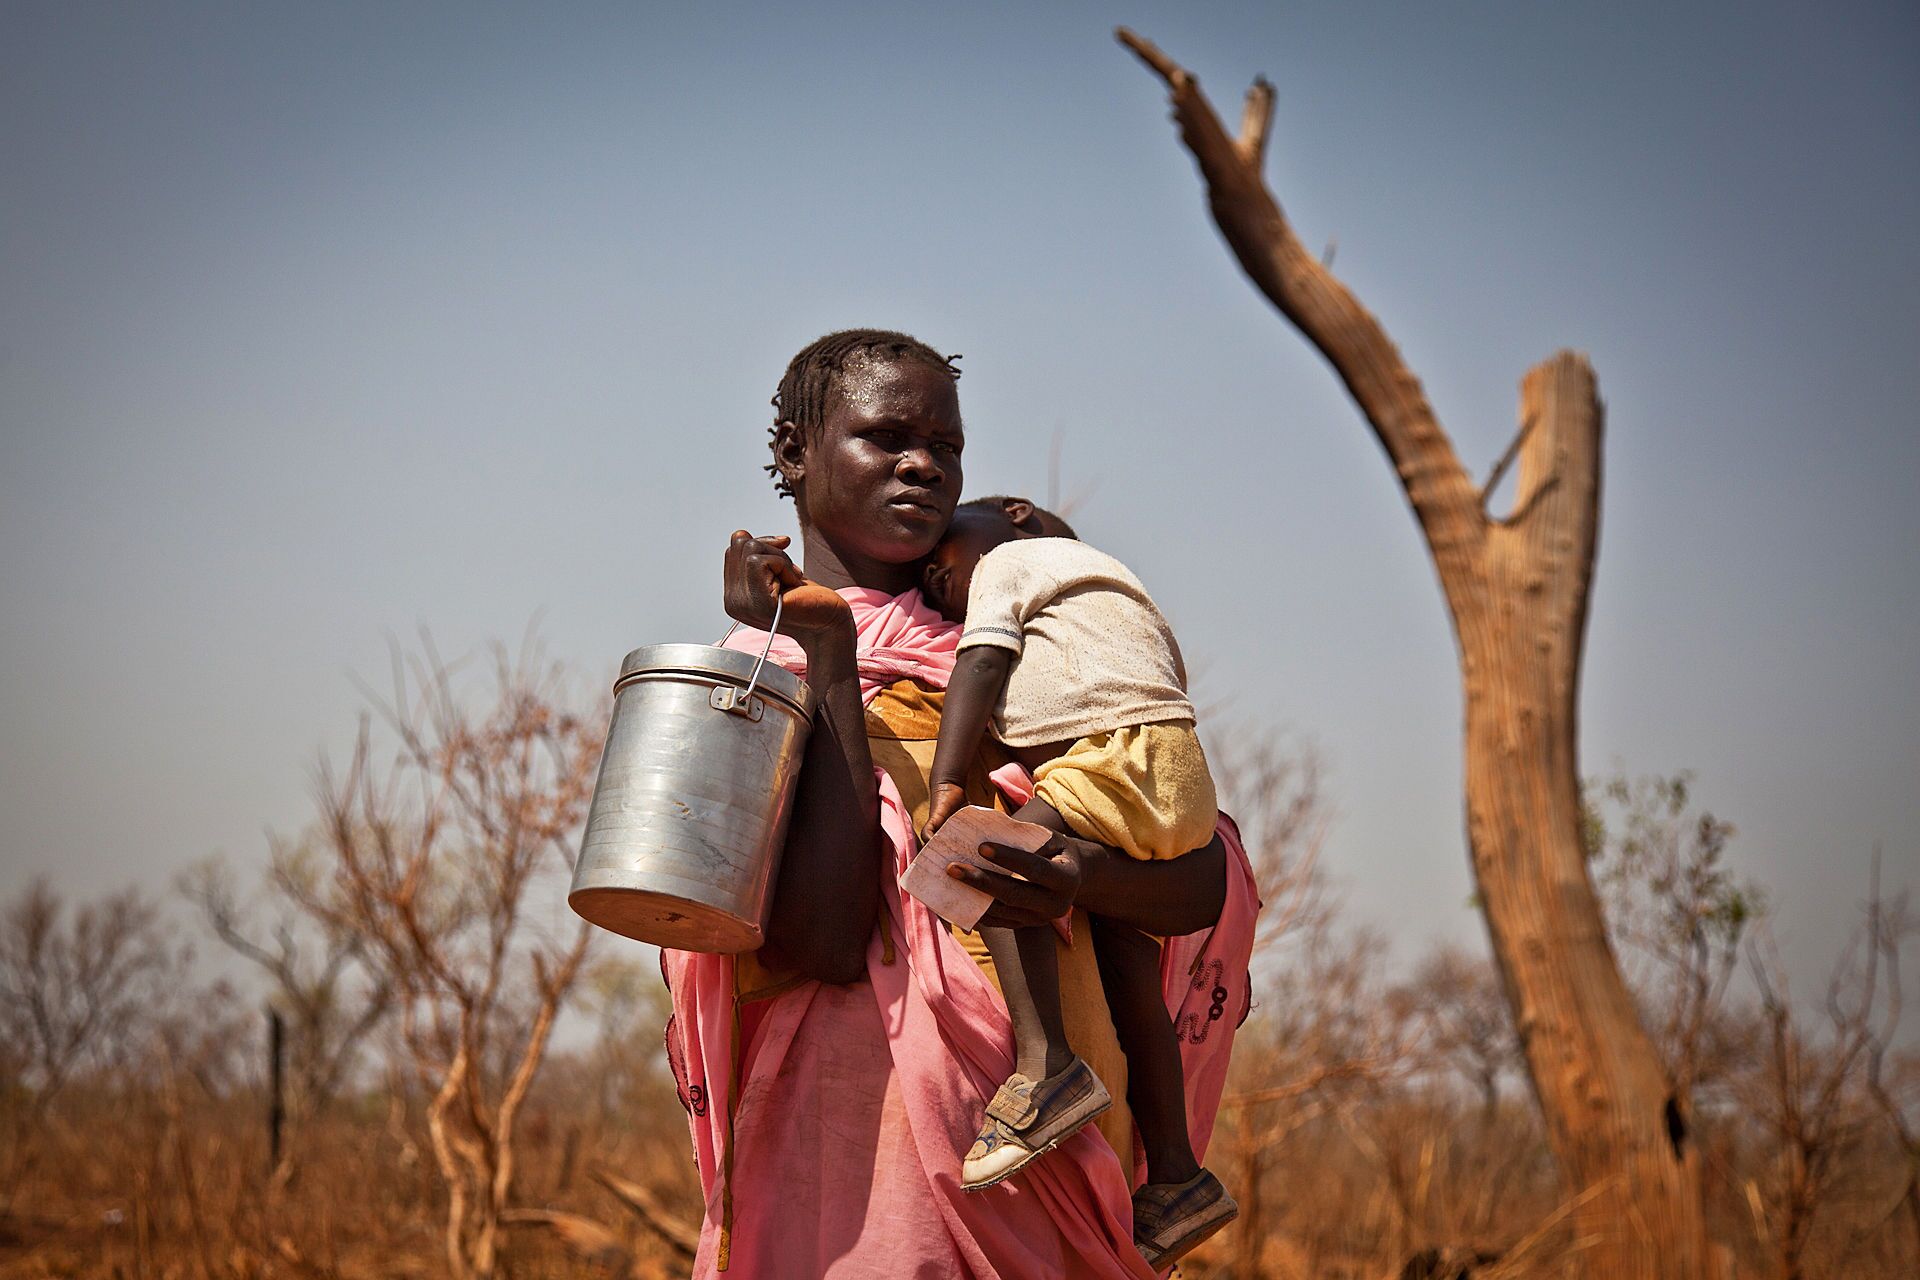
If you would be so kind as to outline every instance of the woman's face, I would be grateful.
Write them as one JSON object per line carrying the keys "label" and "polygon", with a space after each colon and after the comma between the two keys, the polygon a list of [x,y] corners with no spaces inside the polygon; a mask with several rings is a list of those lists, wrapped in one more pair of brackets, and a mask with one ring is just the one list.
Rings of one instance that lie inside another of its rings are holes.
{"label": "woman's face", "polygon": [[[782,464],[800,506],[803,530],[824,539],[854,583],[892,588],[895,575],[882,568],[913,564],[928,555],[947,529],[961,492],[964,436],[954,379],[945,372],[912,359],[859,363],[843,372],[823,424],[809,436],[782,424],[789,433],[781,451]],[[918,585],[916,573],[906,585]]]}

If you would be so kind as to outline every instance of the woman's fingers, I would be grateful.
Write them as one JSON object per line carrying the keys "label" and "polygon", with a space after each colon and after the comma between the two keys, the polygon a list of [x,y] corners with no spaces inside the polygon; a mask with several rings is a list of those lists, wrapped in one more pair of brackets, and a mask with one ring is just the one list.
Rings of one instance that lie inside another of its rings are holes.
{"label": "woman's fingers", "polygon": [[1070,910],[1071,902],[1062,906],[1059,897],[1034,884],[995,872],[957,863],[948,866],[947,875],[993,896],[996,901],[979,923],[986,926],[1019,928],[1045,924]]}
{"label": "woman's fingers", "polygon": [[745,530],[736,530],[730,540],[723,567],[723,602],[728,614],[741,622],[760,627],[770,626],[775,599],[785,589],[797,586],[806,580],[785,552],[791,540],[783,535],[756,538]]}
{"label": "woman's fingers", "polygon": [[993,870],[958,863],[949,868],[949,874],[997,899],[982,923],[1009,928],[1042,924],[1066,914],[1073,907],[1080,879],[1078,858],[1064,837],[1056,836],[1037,853],[995,843],[982,844],[980,852],[997,865]]}
{"label": "woman's fingers", "polygon": [[1077,869],[1062,858],[1063,850],[1060,839],[1058,835],[1037,851],[1029,851],[1013,846],[988,842],[980,846],[980,853],[999,867],[1056,893],[1071,894],[1078,886]]}

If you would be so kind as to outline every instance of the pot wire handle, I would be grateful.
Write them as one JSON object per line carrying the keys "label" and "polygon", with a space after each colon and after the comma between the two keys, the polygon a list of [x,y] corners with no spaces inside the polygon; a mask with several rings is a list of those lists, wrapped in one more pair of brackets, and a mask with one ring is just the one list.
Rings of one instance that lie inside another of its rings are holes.
{"label": "pot wire handle", "polygon": [[749,702],[756,689],[758,679],[770,653],[771,646],[779,628],[785,595],[778,595],[776,599],[774,615],[768,634],[767,642],[751,673],[749,683],[742,697],[743,702]]}

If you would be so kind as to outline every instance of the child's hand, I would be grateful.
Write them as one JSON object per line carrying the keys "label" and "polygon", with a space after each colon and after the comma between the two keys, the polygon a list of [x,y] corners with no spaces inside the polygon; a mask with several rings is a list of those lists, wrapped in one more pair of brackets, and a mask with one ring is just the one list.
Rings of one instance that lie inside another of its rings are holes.
{"label": "child's hand", "polygon": [[930,837],[954,814],[967,805],[964,786],[957,783],[935,781],[931,787],[929,810],[925,835]]}

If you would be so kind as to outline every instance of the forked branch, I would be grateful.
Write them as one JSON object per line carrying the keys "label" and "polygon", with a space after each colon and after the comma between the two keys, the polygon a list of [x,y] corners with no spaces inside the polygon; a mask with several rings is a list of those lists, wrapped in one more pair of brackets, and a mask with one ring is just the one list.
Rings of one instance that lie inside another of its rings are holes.
{"label": "forked branch", "polygon": [[1256,174],[1261,171],[1274,108],[1275,94],[1272,84],[1263,76],[1257,76],[1245,95],[1240,131],[1237,146],[1243,162]]}
{"label": "forked branch", "polygon": [[1516,434],[1495,464],[1481,490],[1480,500],[1482,507],[1486,509],[1496,489],[1518,455],[1523,443],[1539,418],[1539,413],[1529,413],[1524,415]]}
{"label": "forked branch", "polygon": [[1167,84],[1181,137],[1199,166],[1216,224],[1252,282],[1334,366],[1383,446],[1426,534],[1444,582],[1459,584],[1487,530],[1478,490],[1458,460],[1419,383],[1380,324],[1321,262],[1303,248],[1262,177],[1262,163],[1273,107],[1273,86],[1260,78],[1247,95],[1239,138],[1230,138],[1192,75],[1139,35],[1121,27],[1116,36]]}

